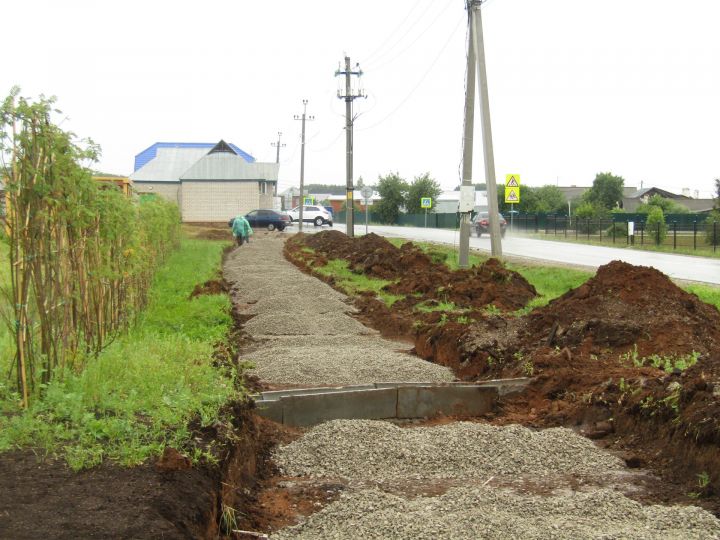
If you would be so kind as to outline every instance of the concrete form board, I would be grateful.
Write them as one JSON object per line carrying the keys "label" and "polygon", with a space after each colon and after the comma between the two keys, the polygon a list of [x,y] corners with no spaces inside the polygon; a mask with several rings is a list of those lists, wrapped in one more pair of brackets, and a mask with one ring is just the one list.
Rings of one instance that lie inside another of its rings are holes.
{"label": "concrete form board", "polygon": [[292,389],[262,392],[256,399],[256,401],[260,400],[263,401],[276,400],[287,396],[298,395],[302,395],[322,393],[345,392],[360,390],[376,389],[376,385],[372,384],[365,384],[363,385],[344,386],[332,387],[324,387],[310,388]]}
{"label": "concrete form board", "polygon": [[423,387],[398,387],[396,418],[419,418],[435,416],[441,414],[455,416],[477,416],[491,411],[498,396],[498,389],[491,386],[427,386]]}
{"label": "concrete form board", "polygon": [[308,426],[335,419],[381,419],[394,417],[396,413],[397,395],[397,389],[375,389],[371,390],[360,390],[347,393],[327,393],[289,396],[281,399],[283,410],[283,423],[292,426]]}
{"label": "concrete form board", "polygon": [[258,415],[281,424],[284,423],[284,405],[281,400],[276,400],[274,401],[269,401],[265,402],[261,401],[256,401],[256,412]]}

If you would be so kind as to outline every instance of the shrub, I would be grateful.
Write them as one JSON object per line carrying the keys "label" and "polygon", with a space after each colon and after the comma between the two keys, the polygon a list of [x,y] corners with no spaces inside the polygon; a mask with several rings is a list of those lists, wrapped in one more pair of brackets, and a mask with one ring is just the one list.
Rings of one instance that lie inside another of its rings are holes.
{"label": "shrub", "polygon": [[646,223],[646,230],[648,235],[652,238],[656,245],[662,244],[667,234],[667,226],[663,212],[660,207],[656,206],[650,209]]}

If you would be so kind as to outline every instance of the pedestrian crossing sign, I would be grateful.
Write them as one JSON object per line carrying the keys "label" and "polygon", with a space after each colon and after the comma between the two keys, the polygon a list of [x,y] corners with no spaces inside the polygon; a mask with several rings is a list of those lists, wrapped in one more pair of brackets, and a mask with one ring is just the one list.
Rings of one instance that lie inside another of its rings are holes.
{"label": "pedestrian crossing sign", "polygon": [[421,208],[431,208],[432,206],[432,199],[429,197],[424,197],[422,198],[421,199]]}
{"label": "pedestrian crossing sign", "polygon": [[508,188],[519,188],[520,184],[520,176],[517,174],[507,174],[506,176],[505,187]]}
{"label": "pedestrian crossing sign", "polygon": [[520,201],[520,194],[519,187],[505,187],[505,204],[518,204]]}

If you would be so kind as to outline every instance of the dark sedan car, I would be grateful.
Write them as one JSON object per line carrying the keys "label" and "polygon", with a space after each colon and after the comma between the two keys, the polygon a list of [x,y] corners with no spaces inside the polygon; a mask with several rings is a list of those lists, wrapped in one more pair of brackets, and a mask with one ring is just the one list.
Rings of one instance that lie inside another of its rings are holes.
{"label": "dark sedan car", "polygon": [[253,228],[266,228],[271,231],[276,229],[280,231],[284,230],[286,226],[290,225],[291,223],[290,217],[285,213],[269,209],[257,209],[246,214],[245,217]]}
{"label": "dark sedan car", "polygon": [[[489,212],[479,212],[472,221],[472,229],[478,237],[481,237],[483,233],[489,234],[490,230],[489,217]],[[500,226],[501,236],[504,237],[508,223],[502,215],[498,213]]]}

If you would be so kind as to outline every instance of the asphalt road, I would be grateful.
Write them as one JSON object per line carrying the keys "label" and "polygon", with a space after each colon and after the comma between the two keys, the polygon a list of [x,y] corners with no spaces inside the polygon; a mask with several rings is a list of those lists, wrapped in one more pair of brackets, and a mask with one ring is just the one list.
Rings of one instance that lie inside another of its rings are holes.
{"label": "asphalt road", "polygon": [[[613,260],[621,260],[635,265],[652,266],[674,279],[700,282],[720,285],[720,259],[669,254],[638,250],[624,249],[533,239],[520,236],[513,236],[508,233],[502,244],[503,254],[506,255],[582,266],[594,269]],[[369,225],[368,231],[386,237],[400,237],[413,240],[434,242],[457,246],[460,232],[442,229]],[[473,236],[470,240],[471,248],[490,253],[490,241],[488,236],[477,238]],[[310,224],[304,226],[305,233],[328,229],[328,226],[314,227]],[[357,235],[365,234],[365,224],[356,223],[355,231]],[[345,224],[335,224],[336,229],[345,232]],[[296,225],[287,230],[291,233],[298,231]]]}

